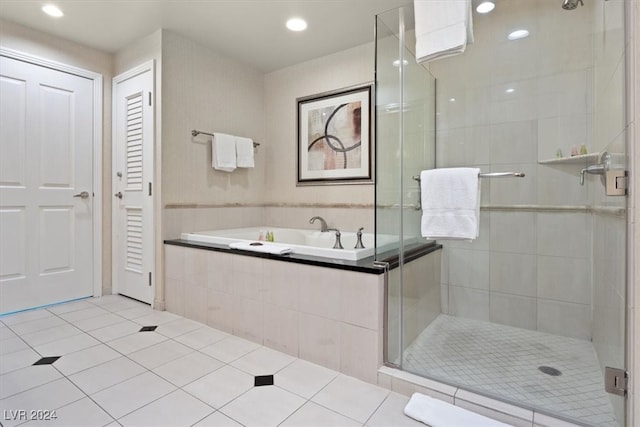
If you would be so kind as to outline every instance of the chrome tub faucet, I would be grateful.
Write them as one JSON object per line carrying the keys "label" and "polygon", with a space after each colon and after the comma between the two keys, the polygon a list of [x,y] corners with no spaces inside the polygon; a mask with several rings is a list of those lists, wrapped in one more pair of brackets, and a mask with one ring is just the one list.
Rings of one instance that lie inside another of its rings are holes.
{"label": "chrome tub faucet", "polygon": [[319,220],[321,224],[321,232],[325,232],[329,231],[327,223],[322,217],[318,216],[313,216],[309,221],[310,224],[312,224],[317,220]]}

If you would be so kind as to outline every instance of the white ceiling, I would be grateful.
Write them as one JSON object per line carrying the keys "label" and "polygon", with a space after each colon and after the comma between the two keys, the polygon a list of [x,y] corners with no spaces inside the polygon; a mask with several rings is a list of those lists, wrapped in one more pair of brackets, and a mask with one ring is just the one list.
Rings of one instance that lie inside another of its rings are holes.
{"label": "white ceiling", "polygon": [[[374,15],[403,5],[410,4],[412,0],[50,0],[64,11],[65,16],[56,20],[47,16],[40,10],[47,0],[0,0],[0,18],[74,41],[104,51],[114,53],[131,43],[161,28],[173,31],[210,47],[216,51],[267,72],[359,45],[374,40]],[[285,20],[295,15],[308,20],[308,29],[301,33],[290,32],[285,27]]]}

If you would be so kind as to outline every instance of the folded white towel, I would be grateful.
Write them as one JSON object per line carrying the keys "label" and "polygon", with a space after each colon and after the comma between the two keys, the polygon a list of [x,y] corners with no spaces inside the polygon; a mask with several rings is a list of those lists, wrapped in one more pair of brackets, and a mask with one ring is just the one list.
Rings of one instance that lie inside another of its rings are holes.
{"label": "folded white towel", "polygon": [[281,244],[277,244],[264,242],[236,242],[228,244],[231,249],[238,249],[257,252],[274,254],[281,255],[287,254],[292,252],[292,248]]}
{"label": "folded white towel", "polygon": [[240,168],[251,168],[255,167],[254,157],[254,153],[253,140],[249,138],[241,137],[235,137],[236,148],[237,166]]}
{"label": "folded white towel", "polygon": [[421,226],[422,236],[431,239],[459,239],[472,240],[478,237],[479,229],[479,207],[480,203],[479,168],[441,168],[423,171],[420,176],[421,190],[421,203],[423,211]]}
{"label": "folded white towel", "polygon": [[416,41],[416,60],[420,63],[443,58],[464,52],[467,44],[473,43],[473,32],[471,0],[414,0],[414,6]]}
{"label": "folded white towel", "polygon": [[409,417],[433,427],[509,427],[509,425],[453,405],[449,403],[418,393],[414,393],[405,407],[404,412]]}
{"label": "folded white towel", "polygon": [[221,171],[231,172],[235,170],[237,165],[236,160],[236,144],[234,136],[221,133],[216,133],[212,140],[212,167],[217,170],[223,170]]}

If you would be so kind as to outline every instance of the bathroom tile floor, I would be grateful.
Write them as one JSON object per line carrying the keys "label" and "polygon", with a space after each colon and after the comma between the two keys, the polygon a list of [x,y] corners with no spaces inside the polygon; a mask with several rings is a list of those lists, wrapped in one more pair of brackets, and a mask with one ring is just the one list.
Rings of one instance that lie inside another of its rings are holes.
{"label": "bathroom tile floor", "polygon": [[[533,407],[587,423],[600,426],[617,425],[608,395],[604,390],[603,379],[595,351],[591,343],[587,341],[486,322],[441,314],[411,343],[404,355],[404,369],[417,374],[458,384],[470,390],[481,392],[515,403],[524,402]],[[547,366],[559,370],[562,375],[552,376],[538,370],[539,366]]]}
{"label": "bathroom tile floor", "polygon": [[152,311],[148,306],[121,296],[111,295],[77,301],[0,317],[0,425],[7,427],[16,425],[99,426],[360,426],[425,426],[403,415],[407,397],[237,337],[167,312]]}

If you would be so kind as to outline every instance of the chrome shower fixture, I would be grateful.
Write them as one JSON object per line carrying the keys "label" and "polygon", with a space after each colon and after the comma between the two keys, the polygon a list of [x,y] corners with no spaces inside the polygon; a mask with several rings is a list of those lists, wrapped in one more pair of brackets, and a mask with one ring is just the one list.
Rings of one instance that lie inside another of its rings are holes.
{"label": "chrome shower fixture", "polygon": [[573,10],[577,8],[579,2],[584,7],[583,0],[563,0],[562,7],[563,9],[568,10]]}

